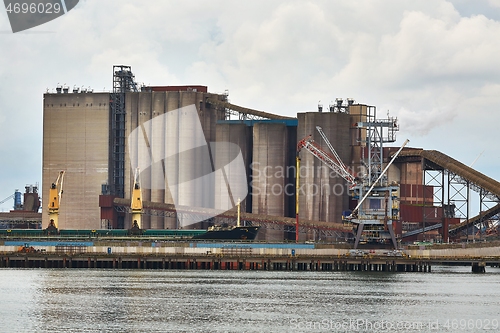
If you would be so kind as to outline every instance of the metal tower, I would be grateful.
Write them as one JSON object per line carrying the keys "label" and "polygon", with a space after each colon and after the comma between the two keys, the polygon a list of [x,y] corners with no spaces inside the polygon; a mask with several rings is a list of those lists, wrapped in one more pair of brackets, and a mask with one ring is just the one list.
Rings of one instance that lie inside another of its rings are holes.
{"label": "metal tower", "polygon": [[137,92],[138,90],[130,66],[118,65],[113,66],[113,91],[110,96],[110,146],[111,150],[110,155],[110,166],[109,170],[111,170],[109,178],[110,194],[123,198],[124,197],[125,163],[125,133],[126,113],[125,98],[126,92],[132,91]]}
{"label": "metal tower", "polygon": [[[375,182],[382,172],[383,157],[383,147],[384,143],[392,143],[396,141],[396,133],[399,129],[396,118],[391,117],[381,120],[376,120],[376,108],[373,106],[367,106],[366,121],[357,122],[356,127],[366,129],[366,139],[360,138],[360,142],[364,144],[367,148],[368,157],[362,156],[363,162],[367,170],[367,180],[371,183]],[[380,181],[380,184],[387,183],[387,177],[384,175]]]}
{"label": "metal tower", "polygon": [[[383,169],[384,152],[383,147],[385,143],[396,142],[396,133],[399,129],[396,118],[391,117],[381,120],[376,120],[376,108],[372,106],[367,106],[366,119],[357,123],[356,127],[366,131],[364,136],[359,139],[366,147],[362,152],[362,162],[365,168],[365,172],[360,183],[351,188],[351,196],[359,201],[349,220],[357,225],[354,249],[358,246],[360,242],[384,244],[391,243],[397,249],[397,244],[393,228],[392,222],[399,219],[399,185],[395,183],[389,184],[385,172],[408,141],[406,141],[387,166]],[[365,149],[367,154],[365,157]]]}

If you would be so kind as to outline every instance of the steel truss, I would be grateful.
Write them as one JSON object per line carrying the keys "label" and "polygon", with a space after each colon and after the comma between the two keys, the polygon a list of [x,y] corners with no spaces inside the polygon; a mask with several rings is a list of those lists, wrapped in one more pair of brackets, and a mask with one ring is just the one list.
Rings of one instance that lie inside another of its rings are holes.
{"label": "steel truss", "polygon": [[[389,239],[395,248],[398,246],[393,229],[392,222],[399,219],[399,198],[394,194],[398,192],[398,186],[393,186],[389,185],[387,176],[383,174],[383,147],[385,143],[396,142],[396,133],[399,129],[396,118],[388,117],[387,119],[377,120],[376,115],[376,108],[373,106],[366,106],[366,116],[364,115],[360,122],[356,123],[355,127],[366,130],[366,138],[357,140],[368,148],[368,156],[364,157],[364,149],[360,160],[366,168],[366,172],[361,184],[358,184],[351,189],[353,197],[358,198],[360,204],[364,199],[368,199],[363,206],[358,205],[358,210],[355,217],[351,221],[357,225],[354,248],[356,248],[362,239],[371,242],[375,242],[386,243]],[[372,201],[375,205],[372,207]],[[381,199],[385,196],[385,200]]]}
{"label": "steel truss", "polygon": [[[493,230],[498,230],[500,218],[500,214],[496,214],[490,217],[480,215],[478,226],[479,226],[478,235],[479,239],[481,240],[486,236]],[[500,204],[499,203],[498,198],[493,201],[491,195],[488,195],[488,191],[481,189],[479,193],[480,205],[480,212],[486,212],[491,210]],[[476,235],[475,235],[473,231],[473,240]]]}
{"label": "steel truss", "polygon": [[224,108],[225,118],[225,120],[232,120],[232,116],[236,117],[237,120],[265,120],[270,118],[268,118],[262,117],[248,113],[246,113],[230,109],[231,108]]}
{"label": "steel truss", "polygon": [[[442,227],[443,218],[459,218],[465,221],[463,223],[472,225],[460,229],[460,233],[468,239],[482,239],[489,230],[497,228],[500,217],[497,213],[499,209],[500,200],[497,195],[489,191],[461,176],[437,165],[429,161],[425,160],[424,171],[424,185],[433,187],[433,207],[442,207],[443,211],[441,221],[437,221],[424,210],[421,232],[427,231]],[[479,194],[479,210],[480,214],[475,218],[471,218],[471,190]],[[435,225],[434,229],[431,225]]]}
{"label": "steel truss", "polygon": [[438,207],[445,207],[445,173],[443,169],[433,165],[424,167],[423,181],[425,186],[430,186],[433,188],[432,195],[432,204],[428,206],[424,193],[422,216],[422,224],[421,228],[417,228],[414,234],[423,233],[436,229],[438,224],[442,226],[442,220],[433,208]]}
{"label": "steel truss", "polygon": [[283,120],[290,119],[295,119],[295,118],[284,116],[274,114],[262,111],[247,108],[232,104],[227,101],[227,94],[224,99],[225,100],[220,100],[208,97],[205,102],[212,107],[225,112],[225,119],[229,121],[231,115],[237,116],[239,120],[251,120],[274,119],[279,119]]}
{"label": "steel truss", "polygon": [[110,194],[123,198],[125,193],[124,189],[125,179],[125,141],[126,109],[125,100],[126,92],[132,91],[137,92],[138,90],[130,66],[118,65],[120,66],[113,66],[113,91],[110,95],[110,121],[111,125],[110,138],[111,146],[112,150],[110,154],[110,171],[109,187]]}
{"label": "steel truss", "polygon": [[[368,158],[362,157],[362,161],[366,168],[368,173],[367,181],[368,181],[370,185],[374,183],[380,175],[383,169],[383,162],[384,158],[383,153],[383,143],[391,143],[396,141],[396,133],[399,129],[396,118],[389,117],[388,119],[378,120],[376,118],[376,108],[373,106],[366,106],[367,110],[366,121],[358,122],[355,127],[367,129],[367,136],[365,140],[360,139],[359,141],[367,146],[368,150]],[[381,185],[387,183],[387,178],[385,175],[380,181]],[[383,131],[385,127],[387,130]]]}

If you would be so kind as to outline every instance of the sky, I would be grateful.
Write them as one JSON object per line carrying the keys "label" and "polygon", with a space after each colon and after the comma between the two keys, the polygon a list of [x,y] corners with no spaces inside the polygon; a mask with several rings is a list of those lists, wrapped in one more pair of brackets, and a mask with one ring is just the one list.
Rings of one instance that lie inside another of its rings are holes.
{"label": "sky", "polygon": [[[325,107],[337,98],[353,98],[356,102],[376,106],[379,117],[385,118],[388,112],[398,118],[401,128],[396,146],[409,139],[409,146],[441,151],[469,166],[474,162],[474,169],[500,181],[500,152],[497,139],[500,114],[500,0],[427,0],[341,0],[295,1],[261,0],[245,1],[201,0],[197,1],[81,0],[75,8],[59,18],[29,30],[13,34],[4,7],[0,10],[0,201],[26,185],[38,183],[41,189],[42,166],[43,94],[61,84],[90,87],[97,91],[109,91],[112,85],[112,65],[131,65],[137,82],[149,85],[207,85],[212,93],[229,92],[229,100],[234,104],[278,114],[294,116],[299,112],[316,110],[319,100]],[[12,209],[13,199],[0,205],[0,212]]]}

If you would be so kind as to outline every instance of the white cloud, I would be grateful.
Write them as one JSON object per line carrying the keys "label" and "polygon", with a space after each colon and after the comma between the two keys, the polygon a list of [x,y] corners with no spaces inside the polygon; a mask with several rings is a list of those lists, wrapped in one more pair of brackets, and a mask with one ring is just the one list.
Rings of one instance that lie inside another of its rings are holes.
{"label": "white cloud", "polygon": [[[143,2],[128,0],[83,1],[67,15],[34,29],[53,33],[0,34],[0,126],[0,151],[9,161],[0,167],[3,174],[11,175],[0,190],[0,200],[25,183],[40,181],[41,167],[42,95],[46,87],[55,88],[56,82],[90,86],[97,90],[112,88],[112,64],[131,65],[138,82],[157,85],[188,84],[208,85],[213,93],[229,89],[231,102],[253,108],[290,115],[299,111],[314,110],[319,99],[326,105],[337,97],[352,97],[359,102],[377,106],[382,115],[388,109],[400,119],[403,135],[410,137],[413,144],[455,153],[454,157],[474,160],[464,147],[480,146],[484,142],[494,143],[500,116],[500,90],[498,80],[500,68],[500,22],[487,12],[500,7],[496,1],[469,4],[456,0],[416,1],[404,0],[376,1],[263,1]],[[499,161],[493,144],[481,159]],[[1,14],[0,30],[9,30],[7,15]],[[19,160],[29,165],[23,170],[18,167]],[[500,172],[491,176],[500,178]]]}
{"label": "white cloud", "polygon": [[500,1],[496,0],[488,0],[488,2],[490,6],[500,8]]}

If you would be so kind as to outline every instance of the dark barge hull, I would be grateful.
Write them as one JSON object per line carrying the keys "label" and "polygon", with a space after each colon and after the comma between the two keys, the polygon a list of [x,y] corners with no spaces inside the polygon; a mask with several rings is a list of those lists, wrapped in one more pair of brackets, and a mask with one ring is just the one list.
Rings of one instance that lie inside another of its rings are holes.
{"label": "dark barge hull", "polygon": [[194,236],[192,239],[203,240],[254,240],[261,226],[252,226],[250,227],[245,227],[223,228],[215,229],[211,230],[209,229],[206,233]]}
{"label": "dark barge hull", "polygon": [[254,240],[260,227],[258,226],[250,227],[212,227],[207,230],[193,229],[158,229],[142,230],[137,228],[128,230],[126,229],[74,230],[21,229],[0,229],[0,239],[38,239],[50,237],[54,237],[60,239],[69,239],[76,240],[81,239],[104,238],[135,239],[147,238],[172,239],[214,240]]}

